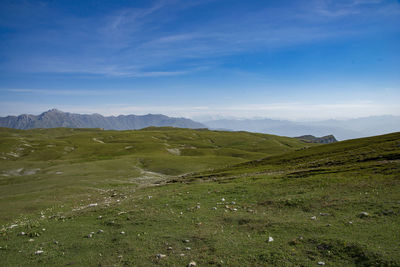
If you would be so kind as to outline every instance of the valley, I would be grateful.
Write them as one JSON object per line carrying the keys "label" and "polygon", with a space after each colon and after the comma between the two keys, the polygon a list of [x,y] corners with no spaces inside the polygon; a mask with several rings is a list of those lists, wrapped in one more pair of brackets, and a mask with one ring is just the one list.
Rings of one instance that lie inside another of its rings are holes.
{"label": "valley", "polygon": [[74,265],[81,266],[114,266],[137,265],[187,266],[192,262],[199,266],[285,266],[289,265],[316,266],[396,266],[400,264],[397,234],[400,230],[400,133],[326,144],[314,144],[291,138],[243,132],[228,132],[153,127],[136,131],[105,131],[97,129],[38,129],[25,131],[1,129],[1,223],[0,254],[6,267],[20,264],[34,266]]}

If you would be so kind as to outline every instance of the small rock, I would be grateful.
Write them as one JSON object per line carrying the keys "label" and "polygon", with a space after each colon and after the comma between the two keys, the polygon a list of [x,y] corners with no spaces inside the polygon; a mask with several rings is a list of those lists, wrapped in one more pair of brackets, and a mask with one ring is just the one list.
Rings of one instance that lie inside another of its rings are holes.
{"label": "small rock", "polygon": [[184,257],[182,256],[184,256],[186,255],[182,253],[178,256]]}
{"label": "small rock", "polygon": [[189,243],[191,241],[187,239],[182,241],[185,243]]}
{"label": "small rock", "polygon": [[100,229],[99,229],[97,233],[104,233],[104,230]]}
{"label": "small rock", "polygon": [[164,254],[158,254],[155,256],[159,259],[165,258],[167,256]]}
{"label": "small rock", "polygon": [[332,225],[330,224],[325,225],[328,227],[329,227]]}
{"label": "small rock", "polygon": [[35,255],[39,255],[43,253],[45,251],[41,250],[37,250],[35,253]]}
{"label": "small rock", "polygon": [[99,215],[97,219],[100,219],[104,218],[100,215],[100,217]]}
{"label": "small rock", "polygon": [[190,251],[192,249],[189,247],[187,247],[184,249]]}
{"label": "small rock", "polygon": [[351,221],[347,222],[350,224],[353,224],[353,222]]}
{"label": "small rock", "polygon": [[234,211],[235,211],[239,210],[236,208],[231,209]]}
{"label": "small rock", "polygon": [[95,207],[99,205],[96,203],[92,203],[87,206],[89,207]]}
{"label": "small rock", "polygon": [[153,197],[149,195],[148,198],[149,199],[151,199]]}
{"label": "small rock", "polygon": [[320,261],[316,264],[321,265],[325,265],[325,262]]}
{"label": "small rock", "polygon": [[54,244],[58,245],[60,243],[57,241],[53,241]]}
{"label": "small rock", "polygon": [[34,241],[34,239],[30,239],[27,241],[32,242]]}
{"label": "small rock", "polygon": [[25,232],[21,232],[20,235],[23,236],[27,234]]}
{"label": "small rock", "polygon": [[365,212],[361,212],[358,216],[361,218],[369,217],[371,215],[369,213]]}
{"label": "small rock", "polygon": [[212,210],[217,210],[217,207],[213,207]]}
{"label": "small rock", "polygon": [[314,220],[318,219],[317,218],[316,216],[313,216],[309,219]]}
{"label": "small rock", "polygon": [[188,264],[188,267],[190,267],[197,266],[196,262],[192,261]]}
{"label": "small rock", "polygon": [[172,247],[168,247],[167,250],[172,250],[173,248]]}
{"label": "small rock", "polygon": [[273,237],[269,236],[268,241],[269,242],[273,242],[274,241]]}
{"label": "small rock", "polygon": [[123,231],[121,231],[120,234],[124,235],[126,233]]}
{"label": "small rock", "polygon": [[224,202],[225,200],[225,198],[223,198],[220,200]]}
{"label": "small rock", "polygon": [[93,234],[89,234],[84,237],[86,238],[92,238],[93,236]]}
{"label": "small rock", "polygon": [[200,209],[200,205],[197,205],[196,208],[199,209]]}
{"label": "small rock", "polygon": [[232,201],[231,204],[234,205],[237,203],[234,201]]}

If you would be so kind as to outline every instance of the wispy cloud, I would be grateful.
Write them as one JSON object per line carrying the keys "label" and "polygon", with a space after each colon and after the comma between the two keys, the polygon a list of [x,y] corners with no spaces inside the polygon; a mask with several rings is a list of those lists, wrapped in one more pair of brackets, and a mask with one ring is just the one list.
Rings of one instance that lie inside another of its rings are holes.
{"label": "wispy cloud", "polygon": [[[185,1],[152,1],[145,7],[129,7],[114,9],[100,16],[77,17],[72,15],[57,17],[57,11],[48,6],[39,6],[32,9],[35,14],[32,19],[28,8],[15,8],[17,14],[29,17],[33,24],[42,21],[53,26],[26,32],[28,26],[12,23],[15,18],[0,21],[2,23],[25,30],[23,35],[16,34],[7,38],[1,50],[5,59],[0,65],[1,69],[9,71],[75,73],[82,73],[126,77],[150,77],[183,75],[211,67],[204,64],[204,60],[223,61],[223,57],[254,51],[260,49],[274,49],[335,38],[341,38],[369,30],[365,17],[385,19],[384,10],[399,9],[399,5],[392,1],[364,0],[344,1],[316,0],[290,6],[249,10],[245,12],[227,13],[211,16],[201,23],[181,23],[180,18],[193,9],[208,2],[196,1],[190,4]],[[25,53],[8,53],[9,47],[26,47]],[[351,18],[344,28],[332,23],[344,18]]]}
{"label": "wispy cloud", "polygon": [[[385,105],[369,101],[362,101],[354,103],[347,102],[314,104],[306,103],[275,103],[252,105],[245,104],[230,106],[202,106],[180,105],[144,105],[114,104],[98,106],[84,105],[86,106],[60,104],[55,107],[67,112],[88,113],[97,113],[105,115],[135,114],[139,115],[151,113],[156,114],[163,114],[171,116],[196,118],[207,117],[229,118],[233,117],[240,118],[252,118],[256,117],[265,118],[297,120],[300,121],[304,120],[333,119],[340,119],[378,115],[388,115],[386,114],[400,115],[400,108],[395,105]],[[18,114],[25,111],[38,113],[54,107],[54,105],[24,103],[18,102],[12,103],[2,102],[1,105],[6,107],[11,105],[16,111],[13,113]],[[2,114],[3,116],[9,114]]]}
{"label": "wispy cloud", "polygon": [[0,89],[0,93],[4,93],[4,92],[17,94],[24,95],[37,95],[60,96],[108,96],[118,94],[128,94],[144,92],[144,90],[133,89],[127,90],[123,90],[119,89],[117,90],[113,89],[105,90],[98,90],[94,89],[92,90],[72,89],[68,90],[56,89],[38,89],[20,88],[16,88],[8,89],[2,88],[4,89]]}
{"label": "wispy cloud", "polygon": [[58,90],[38,89],[0,89],[0,93],[2,91],[13,92],[11,93],[31,94],[52,95],[78,95],[76,96],[83,95],[98,95],[105,94],[103,93],[109,94],[109,92],[103,92],[84,90]]}

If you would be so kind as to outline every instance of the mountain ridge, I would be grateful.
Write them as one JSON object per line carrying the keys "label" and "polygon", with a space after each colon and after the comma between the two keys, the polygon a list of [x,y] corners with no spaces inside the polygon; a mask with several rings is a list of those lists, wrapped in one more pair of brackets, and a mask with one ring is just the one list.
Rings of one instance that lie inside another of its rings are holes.
{"label": "mountain ridge", "polygon": [[301,122],[286,120],[281,120],[264,118],[248,119],[221,119],[215,120],[201,121],[211,129],[223,129],[237,131],[247,131],[273,134],[283,136],[296,137],[306,135],[322,136],[333,135],[339,140],[353,139],[358,138],[385,134],[400,131],[400,116],[387,115],[373,116],[350,119],[342,120],[325,120],[309,122]]}
{"label": "mountain ridge", "polygon": [[194,129],[199,128],[206,128],[206,126],[202,124],[186,118],[182,118],[170,117],[160,114],[134,115],[105,116],[98,114],[81,114],[65,112],[55,109],[51,109],[38,115],[24,114],[17,116],[0,117],[0,127],[5,127],[19,129],[46,128],[66,127],[73,128],[101,128],[111,130],[127,130],[140,129],[152,126],[162,127],[163,126],[167,126],[183,128],[190,128]]}

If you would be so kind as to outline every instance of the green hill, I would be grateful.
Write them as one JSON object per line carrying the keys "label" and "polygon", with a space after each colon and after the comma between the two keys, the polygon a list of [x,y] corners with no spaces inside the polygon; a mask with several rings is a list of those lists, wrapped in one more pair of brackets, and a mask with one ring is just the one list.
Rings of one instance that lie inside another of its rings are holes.
{"label": "green hill", "polygon": [[[13,170],[19,173],[39,167],[38,174],[2,177],[2,214],[13,211],[15,202],[32,201],[32,205],[55,204],[50,208],[38,209],[31,213],[31,207],[15,206],[27,215],[6,223],[0,233],[0,254],[3,266],[56,266],[65,265],[88,266],[186,266],[193,260],[200,266],[326,266],[400,266],[399,232],[400,228],[400,133],[309,147],[294,139],[240,132],[214,132],[210,131],[150,128],[140,131],[119,132],[92,130],[55,129],[51,130],[18,131],[2,130],[1,156],[3,172]],[[36,147],[37,154],[19,150],[23,142]],[[66,143],[75,150],[64,154]],[[16,171],[19,162],[25,164],[24,170]],[[60,196],[52,203],[55,191]],[[46,188],[41,194],[38,184]],[[187,151],[197,151],[195,156]]]}
{"label": "green hill", "polygon": [[[96,199],[102,190],[129,185],[133,187],[146,183],[160,183],[172,175],[176,175],[234,164],[310,146],[309,144],[290,138],[243,132],[229,132],[183,129],[166,127],[162,128],[151,127],[142,130],[120,131],[105,131],[98,129],[75,129],[65,128],[18,130],[0,127],[0,222],[6,222],[21,213],[38,212],[42,209],[61,204],[67,205],[87,198]],[[9,203],[13,203],[13,208],[9,209]]]}

